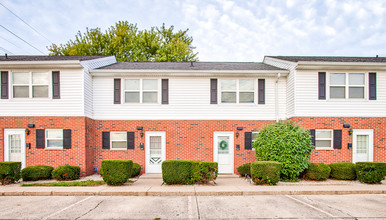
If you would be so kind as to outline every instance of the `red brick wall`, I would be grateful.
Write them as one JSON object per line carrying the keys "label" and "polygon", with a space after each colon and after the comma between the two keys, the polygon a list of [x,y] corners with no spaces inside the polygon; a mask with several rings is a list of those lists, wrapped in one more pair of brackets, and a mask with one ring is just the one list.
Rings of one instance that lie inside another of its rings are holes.
{"label": "red brick wall", "polygon": [[[374,129],[374,148],[373,152],[374,158],[374,162],[386,162],[386,118],[378,118],[374,117],[370,118],[362,117],[295,117],[290,119],[306,129],[342,129],[342,149],[326,150],[314,150],[311,156],[311,162],[319,163],[320,162],[324,163],[345,162],[352,162],[352,156],[353,154],[352,149],[348,149],[348,143],[352,143],[353,135],[349,135],[348,132],[351,129]],[[350,124],[351,128],[343,128],[343,124]]]}

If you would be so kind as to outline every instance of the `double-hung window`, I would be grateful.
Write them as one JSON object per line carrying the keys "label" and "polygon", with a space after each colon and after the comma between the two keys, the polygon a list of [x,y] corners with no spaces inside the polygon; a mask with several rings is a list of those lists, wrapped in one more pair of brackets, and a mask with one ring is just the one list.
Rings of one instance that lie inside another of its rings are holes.
{"label": "double-hung window", "polygon": [[63,148],[63,130],[61,129],[46,129],[45,132],[46,132],[45,137],[46,135],[46,145],[48,149],[51,148]]}
{"label": "double-hung window", "polygon": [[330,73],[330,99],[364,99],[365,95],[365,74],[363,73]]}
{"label": "double-hung window", "polygon": [[48,72],[13,72],[12,76],[13,98],[49,98],[49,76]]}
{"label": "double-hung window", "polygon": [[255,80],[251,79],[238,79],[240,80],[232,79],[222,79],[221,82],[221,103],[254,103],[255,95]]}
{"label": "double-hung window", "polygon": [[121,131],[112,131],[114,132],[110,132],[111,138],[111,143],[110,145],[112,150],[123,150],[127,149],[127,132]]}
{"label": "double-hung window", "polygon": [[157,79],[125,79],[125,85],[124,89],[125,99],[125,103],[158,103],[158,93],[159,83]]}
{"label": "double-hung window", "polygon": [[255,151],[254,144],[256,141],[257,134],[260,132],[252,132],[252,149],[254,152],[254,149]]}
{"label": "double-hung window", "polygon": [[316,129],[315,132],[315,146],[317,150],[329,150],[333,149],[333,130],[327,129]]}

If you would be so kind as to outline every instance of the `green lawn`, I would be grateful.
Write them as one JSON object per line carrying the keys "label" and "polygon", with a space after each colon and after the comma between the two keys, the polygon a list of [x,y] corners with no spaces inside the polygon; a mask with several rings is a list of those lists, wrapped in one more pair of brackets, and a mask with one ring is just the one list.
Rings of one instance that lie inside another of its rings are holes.
{"label": "green lawn", "polygon": [[64,181],[60,182],[40,183],[34,183],[26,184],[28,183],[23,183],[22,186],[65,186],[63,187],[72,186],[95,186],[104,185],[105,183],[104,181],[100,181],[88,180],[86,181],[78,181],[68,182]]}

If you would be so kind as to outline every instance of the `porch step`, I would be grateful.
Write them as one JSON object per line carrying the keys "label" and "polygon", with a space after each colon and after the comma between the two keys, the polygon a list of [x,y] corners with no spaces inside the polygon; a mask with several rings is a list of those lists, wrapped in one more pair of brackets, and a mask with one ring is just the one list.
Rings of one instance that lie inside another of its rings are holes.
{"label": "porch step", "polygon": [[[141,179],[162,179],[162,174],[144,174],[139,177]],[[218,178],[239,178],[239,176],[235,174],[220,174],[219,173]]]}
{"label": "porch step", "polygon": [[218,174],[218,177],[216,178],[239,178],[239,176],[235,174]]}

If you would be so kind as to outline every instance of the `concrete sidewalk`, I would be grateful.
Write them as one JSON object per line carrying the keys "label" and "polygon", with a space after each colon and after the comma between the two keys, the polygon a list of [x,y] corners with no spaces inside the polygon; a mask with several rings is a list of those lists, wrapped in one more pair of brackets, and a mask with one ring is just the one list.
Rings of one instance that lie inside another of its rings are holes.
{"label": "concrete sidewalk", "polygon": [[[152,175],[146,174],[134,180],[135,182],[126,184],[122,186],[109,186],[105,185],[93,187],[23,187],[19,184],[0,186],[0,196],[92,196],[185,196],[229,196],[272,195],[321,195],[354,194],[386,194],[386,180],[381,184],[377,184],[373,185],[360,183],[359,181],[344,181],[328,180],[323,182],[307,181],[301,181],[296,183],[280,182],[274,186],[263,185],[263,186],[251,184],[243,178],[233,175],[219,175],[215,184],[203,185],[163,185],[161,175]],[[101,179],[99,175],[89,176],[80,180],[93,179],[97,180]]]}

